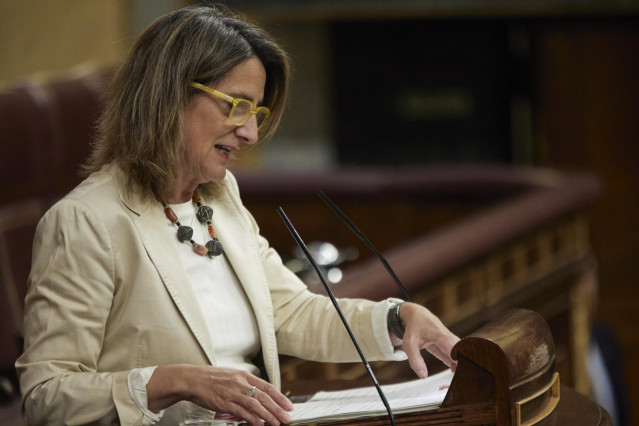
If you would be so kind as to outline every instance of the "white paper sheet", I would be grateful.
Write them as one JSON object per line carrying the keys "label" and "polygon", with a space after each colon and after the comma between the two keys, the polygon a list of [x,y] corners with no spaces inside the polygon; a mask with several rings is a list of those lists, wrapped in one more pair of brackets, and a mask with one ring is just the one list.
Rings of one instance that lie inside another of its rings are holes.
{"label": "white paper sheet", "polygon": [[[339,419],[370,416],[385,414],[386,410],[375,387],[367,387],[334,392],[319,392],[308,401],[304,403],[297,403],[291,415],[293,419],[293,424],[314,421],[320,419]],[[439,407],[444,399],[454,374],[449,369],[436,375],[427,378],[381,387],[394,413],[412,411],[416,409],[425,410]]]}

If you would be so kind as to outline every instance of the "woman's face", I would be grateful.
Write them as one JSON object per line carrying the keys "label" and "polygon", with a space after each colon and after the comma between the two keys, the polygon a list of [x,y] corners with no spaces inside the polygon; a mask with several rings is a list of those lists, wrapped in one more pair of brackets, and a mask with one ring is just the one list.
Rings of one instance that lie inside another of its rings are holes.
{"label": "woman's face", "polygon": [[[180,180],[186,185],[195,185],[206,182],[223,180],[230,162],[230,157],[241,148],[242,144],[255,144],[258,139],[257,123],[254,114],[243,126],[236,126],[227,119],[232,104],[203,92],[195,96],[187,105],[184,124],[185,136],[186,160],[179,172],[182,176]],[[254,105],[258,105],[263,101],[266,78],[266,70],[259,59],[252,57],[238,64],[213,88],[229,96],[250,100]]]}

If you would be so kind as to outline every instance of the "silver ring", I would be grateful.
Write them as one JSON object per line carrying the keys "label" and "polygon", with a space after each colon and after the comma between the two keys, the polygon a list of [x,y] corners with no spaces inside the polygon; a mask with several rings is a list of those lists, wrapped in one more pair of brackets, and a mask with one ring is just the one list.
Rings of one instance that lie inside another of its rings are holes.
{"label": "silver ring", "polygon": [[246,395],[250,397],[252,397],[256,394],[255,393],[256,386],[251,386],[253,387],[246,391]]}

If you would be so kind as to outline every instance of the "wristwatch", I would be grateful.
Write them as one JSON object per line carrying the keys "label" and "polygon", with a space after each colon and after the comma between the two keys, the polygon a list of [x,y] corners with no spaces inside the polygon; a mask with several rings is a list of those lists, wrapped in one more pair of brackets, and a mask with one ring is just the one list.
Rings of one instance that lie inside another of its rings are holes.
{"label": "wristwatch", "polygon": [[405,329],[402,323],[401,319],[399,315],[399,311],[401,306],[404,302],[399,303],[395,304],[389,309],[387,316],[387,324],[390,329],[399,339],[403,339]]}

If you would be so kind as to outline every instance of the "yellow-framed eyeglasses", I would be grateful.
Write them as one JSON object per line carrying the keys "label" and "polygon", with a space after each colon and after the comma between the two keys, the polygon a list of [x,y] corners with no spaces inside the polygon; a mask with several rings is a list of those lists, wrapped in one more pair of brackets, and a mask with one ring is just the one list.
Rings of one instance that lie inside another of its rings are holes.
{"label": "yellow-framed eyeglasses", "polygon": [[271,112],[269,108],[264,106],[255,107],[251,101],[244,99],[232,97],[202,84],[195,82],[190,82],[191,86],[210,94],[227,102],[232,105],[228,118],[235,126],[242,126],[248,121],[251,115],[255,115],[257,120],[258,131],[266,121]]}

